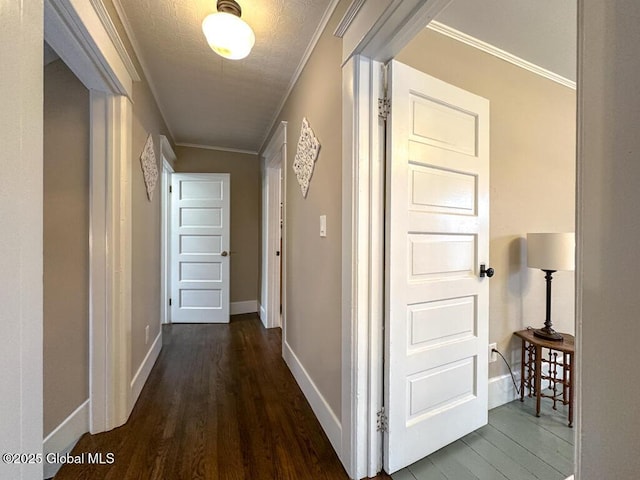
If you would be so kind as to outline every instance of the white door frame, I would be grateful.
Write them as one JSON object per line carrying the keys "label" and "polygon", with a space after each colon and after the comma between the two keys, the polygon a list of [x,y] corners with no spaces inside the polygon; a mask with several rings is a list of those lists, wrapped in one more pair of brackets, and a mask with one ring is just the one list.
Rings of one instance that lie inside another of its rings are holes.
{"label": "white door frame", "polygon": [[381,65],[400,51],[450,0],[395,0],[388,2],[369,2],[353,1],[335,32],[343,39],[343,122],[342,227],[343,242],[342,283],[342,445],[341,460],[351,478],[374,476],[382,469],[382,436],[377,430],[377,414],[382,404],[382,353],[384,310],[382,300],[384,296],[384,185],[385,172],[382,125],[378,118],[377,103],[382,88]]}
{"label": "white door frame", "polygon": [[[282,121],[278,127],[262,156],[263,194],[263,227],[262,288],[260,312],[260,316],[265,328],[280,327],[280,305],[283,305],[282,316],[283,339],[285,326],[284,303],[285,282],[284,255],[284,229],[281,229],[280,222],[281,212],[284,227],[285,193],[283,175],[286,175],[287,122]],[[280,251],[281,259],[276,256],[276,251]],[[282,287],[279,286],[282,272]]]}
{"label": "white door frame", "polygon": [[170,189],[171,183],[171,174],[175,172],[172,165],[176,160],[176,156],[166,136],[160,135],[161,148],[162,168],[161,183],[160,187],[161,195],[161,310],[161,323],[166,324],[171,323],[171,310],[168,303],[170,296],[170,270],[171,260],[170,249],[171,201]]}
{"label": "white door frame", "polygon": [[[342,229],[343,233],[342,260],[342,442],[341,460],[351,478],[373,476],[382,469],[381,436],[376,428],[377,413],[382,404],[382,329],[384,313],[381,303],[383,297],[384,261],[383,249],[384,231],[383,213],[384,181],[383,146],[376,102],[382,91],[381,65],[392,59],[409,41],[449,4],[451,0],[394,0],[370,2],[354,0],[334,33],[343,39],[343,116]],[[576,427],[577,451],[581,448],[579,421]],[[576,335],[581,336],[581,322],[577,311]],[[577,294],[581,284],[578,266],[576,288]],[[579,379],[581,358],[577,358],[576,368]],[[579,470],[580,455],[575,458]]]}
{"label": "white door frame", "polygon": [[133,82],[140,78],[101,0],[88,2],[81,0],[45,0],[44,5],[44,38],[74,73],[91,92],[90,161],[90,346],[90,432],[96,433],[112,429],[125,423],[132,409],[131,378],[131,220],[132,206],[131,195],[132,161],[132,104]]}

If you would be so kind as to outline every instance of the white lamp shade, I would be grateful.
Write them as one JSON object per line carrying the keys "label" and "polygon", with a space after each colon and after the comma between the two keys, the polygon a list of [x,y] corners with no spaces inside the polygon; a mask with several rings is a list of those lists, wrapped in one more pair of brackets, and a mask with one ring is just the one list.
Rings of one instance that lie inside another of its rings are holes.
{"label": "white lamp shade", "polygon": [[229,13],[219,12],[208,16],[203,21],[202,28],[209,45],[215,52],[225,58],[232,59],[240,59],[244,58],[249,54],[255,43],[255,35],[250,26],[239,17]]}
{"label": "white lamp shade", "polygon": [[568,270],[570,271],[575,269],[575,233],[529,233],[527,236],[527,263],[529,267],[545,270]]}

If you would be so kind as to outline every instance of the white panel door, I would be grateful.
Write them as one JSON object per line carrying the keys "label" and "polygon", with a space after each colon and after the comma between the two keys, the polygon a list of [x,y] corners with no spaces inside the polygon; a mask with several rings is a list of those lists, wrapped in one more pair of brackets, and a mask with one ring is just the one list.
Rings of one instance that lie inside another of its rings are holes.
{"label": "white panel door", "polygon": [[388,433],[385,437],[385,471],[392,473],[424,457],[487,423],[488,405],[488,281],[479,276],[480,264],[489,262],[489,105],[488,101],[394,61],[390,67],[391,112],[388,125],[386,284],[385,406],[388,417]]}
{"label": "white panel door", "polygon": [[172,175],[171,278],[171,315],[172,323],[229,323],[230,273],[230,174],[218,174],[181,173]]}

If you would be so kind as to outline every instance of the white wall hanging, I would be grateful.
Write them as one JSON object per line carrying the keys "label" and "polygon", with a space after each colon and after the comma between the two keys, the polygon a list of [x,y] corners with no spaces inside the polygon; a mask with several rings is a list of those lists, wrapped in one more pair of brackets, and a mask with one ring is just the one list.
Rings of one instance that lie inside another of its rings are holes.
{"label": "white wall hanging", "polygon": [[153,143],[152,135],[149,134],[140,158],[141,165],[144,177],[145,184],[149,201],[151,202],[157,182],[158,176],[158,172]]}
{"label": "white wall hanging", "polygon": [[303,197],[306,198],[309,185],[314,168],[315,162],[318,156],[320,144],[309,124],[305,116],[302,122],[301,132],[293,165],[293,168],[301,188]]}

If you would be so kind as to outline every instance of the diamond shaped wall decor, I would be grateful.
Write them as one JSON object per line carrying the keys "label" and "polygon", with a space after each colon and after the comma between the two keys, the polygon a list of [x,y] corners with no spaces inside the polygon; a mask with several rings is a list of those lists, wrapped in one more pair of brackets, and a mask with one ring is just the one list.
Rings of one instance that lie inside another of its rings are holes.
{"label": "diamond shaped wall decor", "polygon": [[315,163],[319,154],[320,144],[309,124],[308,119],[304,117],[302,123],[301,132],[297,147],[296,155],[293,164],[293,168],[301,188],[303,197],[306,198]]}
{"label": "diamond shaped wall decor", "polygon": [[140,160],[149,201],[151,201],[157,183],[158,173],[152,136],[153,135],[149,134],[142,153],[140,157]]}

